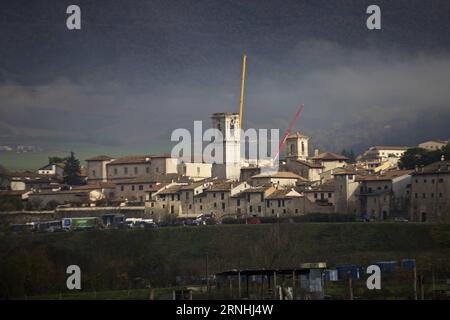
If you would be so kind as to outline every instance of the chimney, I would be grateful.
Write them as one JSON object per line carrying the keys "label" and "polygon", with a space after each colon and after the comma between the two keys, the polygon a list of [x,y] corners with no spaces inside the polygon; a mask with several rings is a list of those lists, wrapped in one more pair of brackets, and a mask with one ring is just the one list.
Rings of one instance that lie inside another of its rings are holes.
{"label": "chimney", "polygon": [[314,157],[315,157],[319,155],[319,149],[314,149]]}

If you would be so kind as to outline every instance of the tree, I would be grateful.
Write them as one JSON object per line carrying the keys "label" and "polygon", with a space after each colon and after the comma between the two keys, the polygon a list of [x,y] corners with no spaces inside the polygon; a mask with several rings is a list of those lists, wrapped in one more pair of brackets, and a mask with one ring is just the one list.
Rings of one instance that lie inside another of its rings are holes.
{"label": "tree", "polygon": [[350,160],[347,162],[351,163],[355,163],[356,161],[356,157],[354,152],[352,148],[349,152],[345,149],[343,149],[341,153],[341,155],[342,155],[348,158]]}
{"label": "tree", "polygon": [[446,160],[450,160],[450,144],[448,144],[439,150],[428,151],[425,149],[418,147],[411,148],[407,149],[405,153],[402,156],[399,161],[399,167],[402,169],[413,169],[417,166],[425,166],[435,162],[439,161],[443,158]]}
{"label": "tree", "polygon": [[82,180],[80,176],[81,167],[80,164],[79,160],[75,158],[74,153],[75,152],[71,152],[70,156],[67,159],[65,163],[64,170],[64,182],[70,185],[80,185],[82,184]]}
{"label": "tree", "polygon": [[48,160],[49,164],[66,163],[66,162],[68,159],[68,157],[64,157],[64,158],[56,156],[51,156],[47,158],[49,159]]}

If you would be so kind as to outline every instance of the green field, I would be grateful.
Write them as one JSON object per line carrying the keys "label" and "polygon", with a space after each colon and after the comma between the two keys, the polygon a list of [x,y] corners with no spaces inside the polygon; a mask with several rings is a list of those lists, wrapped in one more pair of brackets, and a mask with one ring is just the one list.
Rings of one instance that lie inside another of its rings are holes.
{"label": "green field", "polygon": [[[115,230],[107,231],[20,235],[4,234],[0,236],[0,295],[4,298],[19,298],[69,292],[65,288],[65,268],[71,264],[79,265],[83,274],[83,290],[94,292],[143,289],[135,283],[137,278],[153,287],[159,288],[177,285],[176,278],[194,282],[205,274],[205,262],[208,255],[208,273],[212,273],[230,269],[259,268],[278,268],[297,267],[300,263],[324,261],[331,266],[342,264],[370,264],[378,261],[411,258],[417,259],[419,273],[425,275],[427,290],[431,290],[431,271],[436,279],[450,278],[450,225],[407,223],[299,223],[295,224],[231,225],[162,228],[149,230]],[[384,296],[375,293],[365,298],[408,298],[410,291],[410,275],[401,273],[400,278],[391,280],[391,291],[384,291]],[[345,284],[328,287],[328,291],[334,298],[345,298]],[[355,293],[364,296],[365,292],[357,290],[365,284],[356,282]]]}

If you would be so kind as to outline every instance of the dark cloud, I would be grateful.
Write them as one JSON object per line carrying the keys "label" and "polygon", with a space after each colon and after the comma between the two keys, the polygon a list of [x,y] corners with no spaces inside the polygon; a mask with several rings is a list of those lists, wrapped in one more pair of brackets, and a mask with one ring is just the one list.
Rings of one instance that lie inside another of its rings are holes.
{"label": "dark cloud", "polygon": [[345,6],[329,1],[82,1],[82,31],[70,32],[65,29],[65,9],[69,1],[41,1],[29,2],[6,0],[0,20],[2,35],[0,40],[0,142],[28,141],[85,142],[112,145],[128,145],[160,148],[168,144],[172,130],[181,127],[191,128],[193,119],[208,121],[214,111],[238,111],[241,61],[242,52],[248,53],[248,70],[244,124],[248,126],[285,129],[300,103],[305,103],[306,107],[297,128],[308,132],[317,146],[338,151],[344,147],[359,150],[367,145],[382,143],[410,145],[428,138],[450,138],[450,94],[447,88],[450,78],[449,27],[448,16],[450,5],[445,1],[435,1],[431,4],[415,1],[379,1],[382,11],[382,31],[370,32],[365,27],[367,1],[347,1]]}

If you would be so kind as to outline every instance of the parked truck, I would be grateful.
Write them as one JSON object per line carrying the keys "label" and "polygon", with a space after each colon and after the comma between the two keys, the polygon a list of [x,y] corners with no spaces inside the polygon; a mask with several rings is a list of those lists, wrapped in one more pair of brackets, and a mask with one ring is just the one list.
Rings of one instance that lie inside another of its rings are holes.
{"label": "parked truck", "polygon": [[63,218],[62,221],[62,228],[67,231],[72,231],[91,230],[95,230],[103,228],[103,225],[101,219],[97,217],[79,217],[75,218]]}

